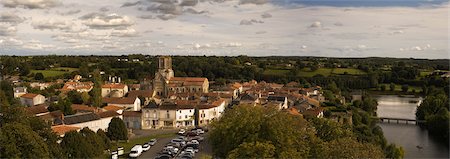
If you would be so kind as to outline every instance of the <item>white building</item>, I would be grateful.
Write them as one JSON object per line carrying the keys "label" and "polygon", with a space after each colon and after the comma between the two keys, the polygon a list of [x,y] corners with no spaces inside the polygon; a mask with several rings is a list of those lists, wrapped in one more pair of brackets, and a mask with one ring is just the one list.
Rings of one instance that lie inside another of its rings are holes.
{"label": "white building", "polygon": [[155,106],[151,107],[145,107],[142,112],[142,117],[143,123],[142,128],[145,129],[155,128],[168,127],[192,127],[195,123],[195,119],[194,115],[195,111],[195,104],[188,101],[177,101],[175,102],[166,102],[162,103],[159,107]]}
{"label": "white building", "polygon": [[31,106],[42,104],[45,102],[45,97],[43,95],[30,93],[27,93],[20,96],[20,101],[22,105]]}
{"label": "white building", "polygon": [[102,85],[102,89],[101,94],[102,97],[123,97],[127,94],[128,90],[128,86],[126,84],[114,83],[110,83]]}
{"label": "white building", "polygon": [[199,112],[199,125],[207,125],[209,124],[213,121],[221,117],[224,112],[226,104],[226,103],[224,99],[220,99],[218,100],[213,102],[209,104],[202,104],[198,106]]}
{"label": "white building", "polygon": [[18,98],[23,95],[27,93],[27,87],[16,87],[13,89],[14,93],[14,97],[17,98]]}
{"label": "white building", "polygon": [[63,118],[63,124],[78,127],[82,129],[82,128],[87,127],[93,131],[96,132],[100,129],[106,131],[109,125],[109,124],[113,117],[118,117],[122,119],[123,119],[123,116],[114,111],[105,111],[107,112],[103,112],[96,114],[91,112],[87,113],[82,113],[73,115],[65,116]]}

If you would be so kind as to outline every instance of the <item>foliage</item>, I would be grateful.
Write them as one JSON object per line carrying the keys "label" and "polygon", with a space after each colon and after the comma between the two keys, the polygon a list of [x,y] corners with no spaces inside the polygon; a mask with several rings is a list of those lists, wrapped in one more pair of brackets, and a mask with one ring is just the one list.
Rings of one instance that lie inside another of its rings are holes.
{"label": "foliage", "polygon": [[61,146],[63,149],[68,158],[91,158],[95,157],[97,153],[94,151],[98,150],[93,145],[89,143],[83,135],[75,131],[71,131],[67,133],[66,133],[61,143]]}
{"label": "foliage", "polygon": [[106,132],[101,129],[100,128],[97,132],[97,134],[101,139],[105,148],[106,149],[110,149],[112,145],[111,146],[111,142],[106,133]]}
{"label": "foliage", "polygon": [[128,138],[128,132],[125,124],[122,119],[118,118],[119,117],[114,117],[109,124],[107,131],[107,133],[108,137],[112,140],[127,140]]}
{"label": "foliage", "polygon": [[32,130],[29,126],[19,123],[6,123],[0,130],[0,158],[50,158],[50,153],[48,147],[45,142],[43,138],[39,136],[39,134]]}
{"label": "foliage", "polygon": [[90,93],[84,92],[82,93],[81,94],[81,98],[83,102],[83,104],[89,104],[90,98],[91,98],[89,94]]}
{"label": "foliage", "polygon": [[321,158],[337,158],[335,159],[344,158],[384,158],[384,155],[380,147],[369,143],[362,143],[352,138],[338,138],[340,139],[333,140],[327,143],[324,149],[323,154],[321,154]]}
{"label": "foliage", "polygon": [[85,127],[79,132],[84,138],[88,143],[89,144],[93,146],[91,147],[94,147],[96,151],[93,151],[93,155],[96,156],[98,156],[103,152],[99,150],[105,150],[106,148],[106,146],[104,142],[100,136],[96,133],[89,129],[90,128]]}
{"label": "foliage", "polygon": [[444,141],[448,141],[449,137],[449,116],[448,107],[450,102],[447,95],[443,93],[432,94],[428,95],[422,103],[417,109],[416,114],[416,120],[426,120],[426,125],[430,133],[439,138],[444,139]]}
{"label": "foliage", "polygon": [[40,73],[36,73],[34,77],[35,80],[43,80],[44,79],[44,75],[43,74],[39,72]]}
{"label": "foliage", "polygon": [[398,148],[397,148],[395,144],[389,144],[385,149],[386,158],[397,159],[403,158],[404,154],[404,151],[402,147]]}
{"label": "foliage", "polygon": [[245,158],[251,158],[255,159],[264,158],[271,158],[274,156],[275,152],[275,146],[273,145],[269,142],[260,142],[256,141],[251,143],[245,142],[241,144],[235,149],[230,152],[227,157],[228,158],[232,159]]}

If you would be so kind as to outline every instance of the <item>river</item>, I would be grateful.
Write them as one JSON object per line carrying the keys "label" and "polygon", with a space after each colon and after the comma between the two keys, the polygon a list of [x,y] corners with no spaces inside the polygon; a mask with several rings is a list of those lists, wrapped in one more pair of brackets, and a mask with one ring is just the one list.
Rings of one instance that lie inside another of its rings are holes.
{"label": "river", "polygon": [[[419,126],[412,124],[406,124],[402,123],[398,124],[395,121],[390,123],[379,123],[379,125],[383,130],[384,135],[389,143],[394,143],[397,145],[402,146],[405,152],[405,158],[449,158],[449,148],[443,143],[428,135],[428,131],[419,127]],[[417,103],[413,103],[409,101],[419,101],[423,98],[409,97],[400,97],[396,95],[381,95],[376,97],[378,101],[377,113],[378,117],[389,117],[396,118],[415,119],[415,114],[417,107]],[[421,146],[421,149],[417,148]]]}

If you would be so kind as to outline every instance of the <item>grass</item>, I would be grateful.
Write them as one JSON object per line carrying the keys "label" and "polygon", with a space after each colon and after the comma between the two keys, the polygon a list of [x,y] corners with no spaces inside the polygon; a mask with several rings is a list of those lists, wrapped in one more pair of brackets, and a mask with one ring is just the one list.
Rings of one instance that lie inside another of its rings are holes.
{"label": "grass", "polygon": [[287,75],[285,74],[289,73],[290,70],[282,69],[267,69],[262,73],[265,75]]}
{"label": "grass", "polygon": [[332,73],[335,74],[345,74],[343,73],[347,72],[347,74],[352,75],[363,75],[367,74],[367,73],[359,69],[351,68],[337,68],[333,69]]}
{"label": "grass", "polygon": [[60,67],[56,67],[58,68],[52,68],[49,70],[31,70],[30,72],[35,74],[38,73],[42,73],[44,76],[44,78],[50,77],[54,77],[64,75],[62,74],[69,73],[75,71],[79,70],[78,69],[78,68],[61,67]]}
{"label": "grass", "polygon": [[421,71],[419,75],[419,77],[424,77],[433,73],[433,71]]}

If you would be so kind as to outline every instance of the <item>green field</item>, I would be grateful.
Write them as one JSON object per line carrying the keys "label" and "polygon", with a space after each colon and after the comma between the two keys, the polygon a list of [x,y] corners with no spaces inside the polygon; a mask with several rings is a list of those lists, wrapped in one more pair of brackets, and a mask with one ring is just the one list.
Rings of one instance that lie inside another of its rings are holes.
{"label": "green field", "polygon": [[53,68],[49,70],[31,70],[30,72],[35,74],[38,73],[42,73],[44,76],[44,78],[49,77],[61,76],[62,75],[66,73],[70,73],[71,72],[76,71],[79,69],[77,68],[60,67],[56,68]]}
{"label": "green field", "polygon": [[[348,75],[364,75],[367,73],[363,71],[358,69],[352,68],[333,68],[335,69],[329,68],[320,68],[314,71],[312,71],[308,68],[303,68],[305,69],[300,70],[298,74],[298,76],[303,77],[312,77],[316,75],[320,74],[324,76],[328,76],[332,74],[341,75],[347,72]],[[285,75],[289,73],[291,71],[287,69],[277,69],[271,68],[273,69],[266,69],[263,74],[266,75]]]}
{"label": "green field", "polygon": [[337,68],[333,69],[332,73],[335,74],[345,74],[343,73],[347,72],[347,74],[352,75],[363,75],[367,74],[367,73],[359,69],[351,68]]}
{"label": "green field", "polygon": [[421,71],[419,75],[419,77],[424,77],[433,73],[432,71]]}

